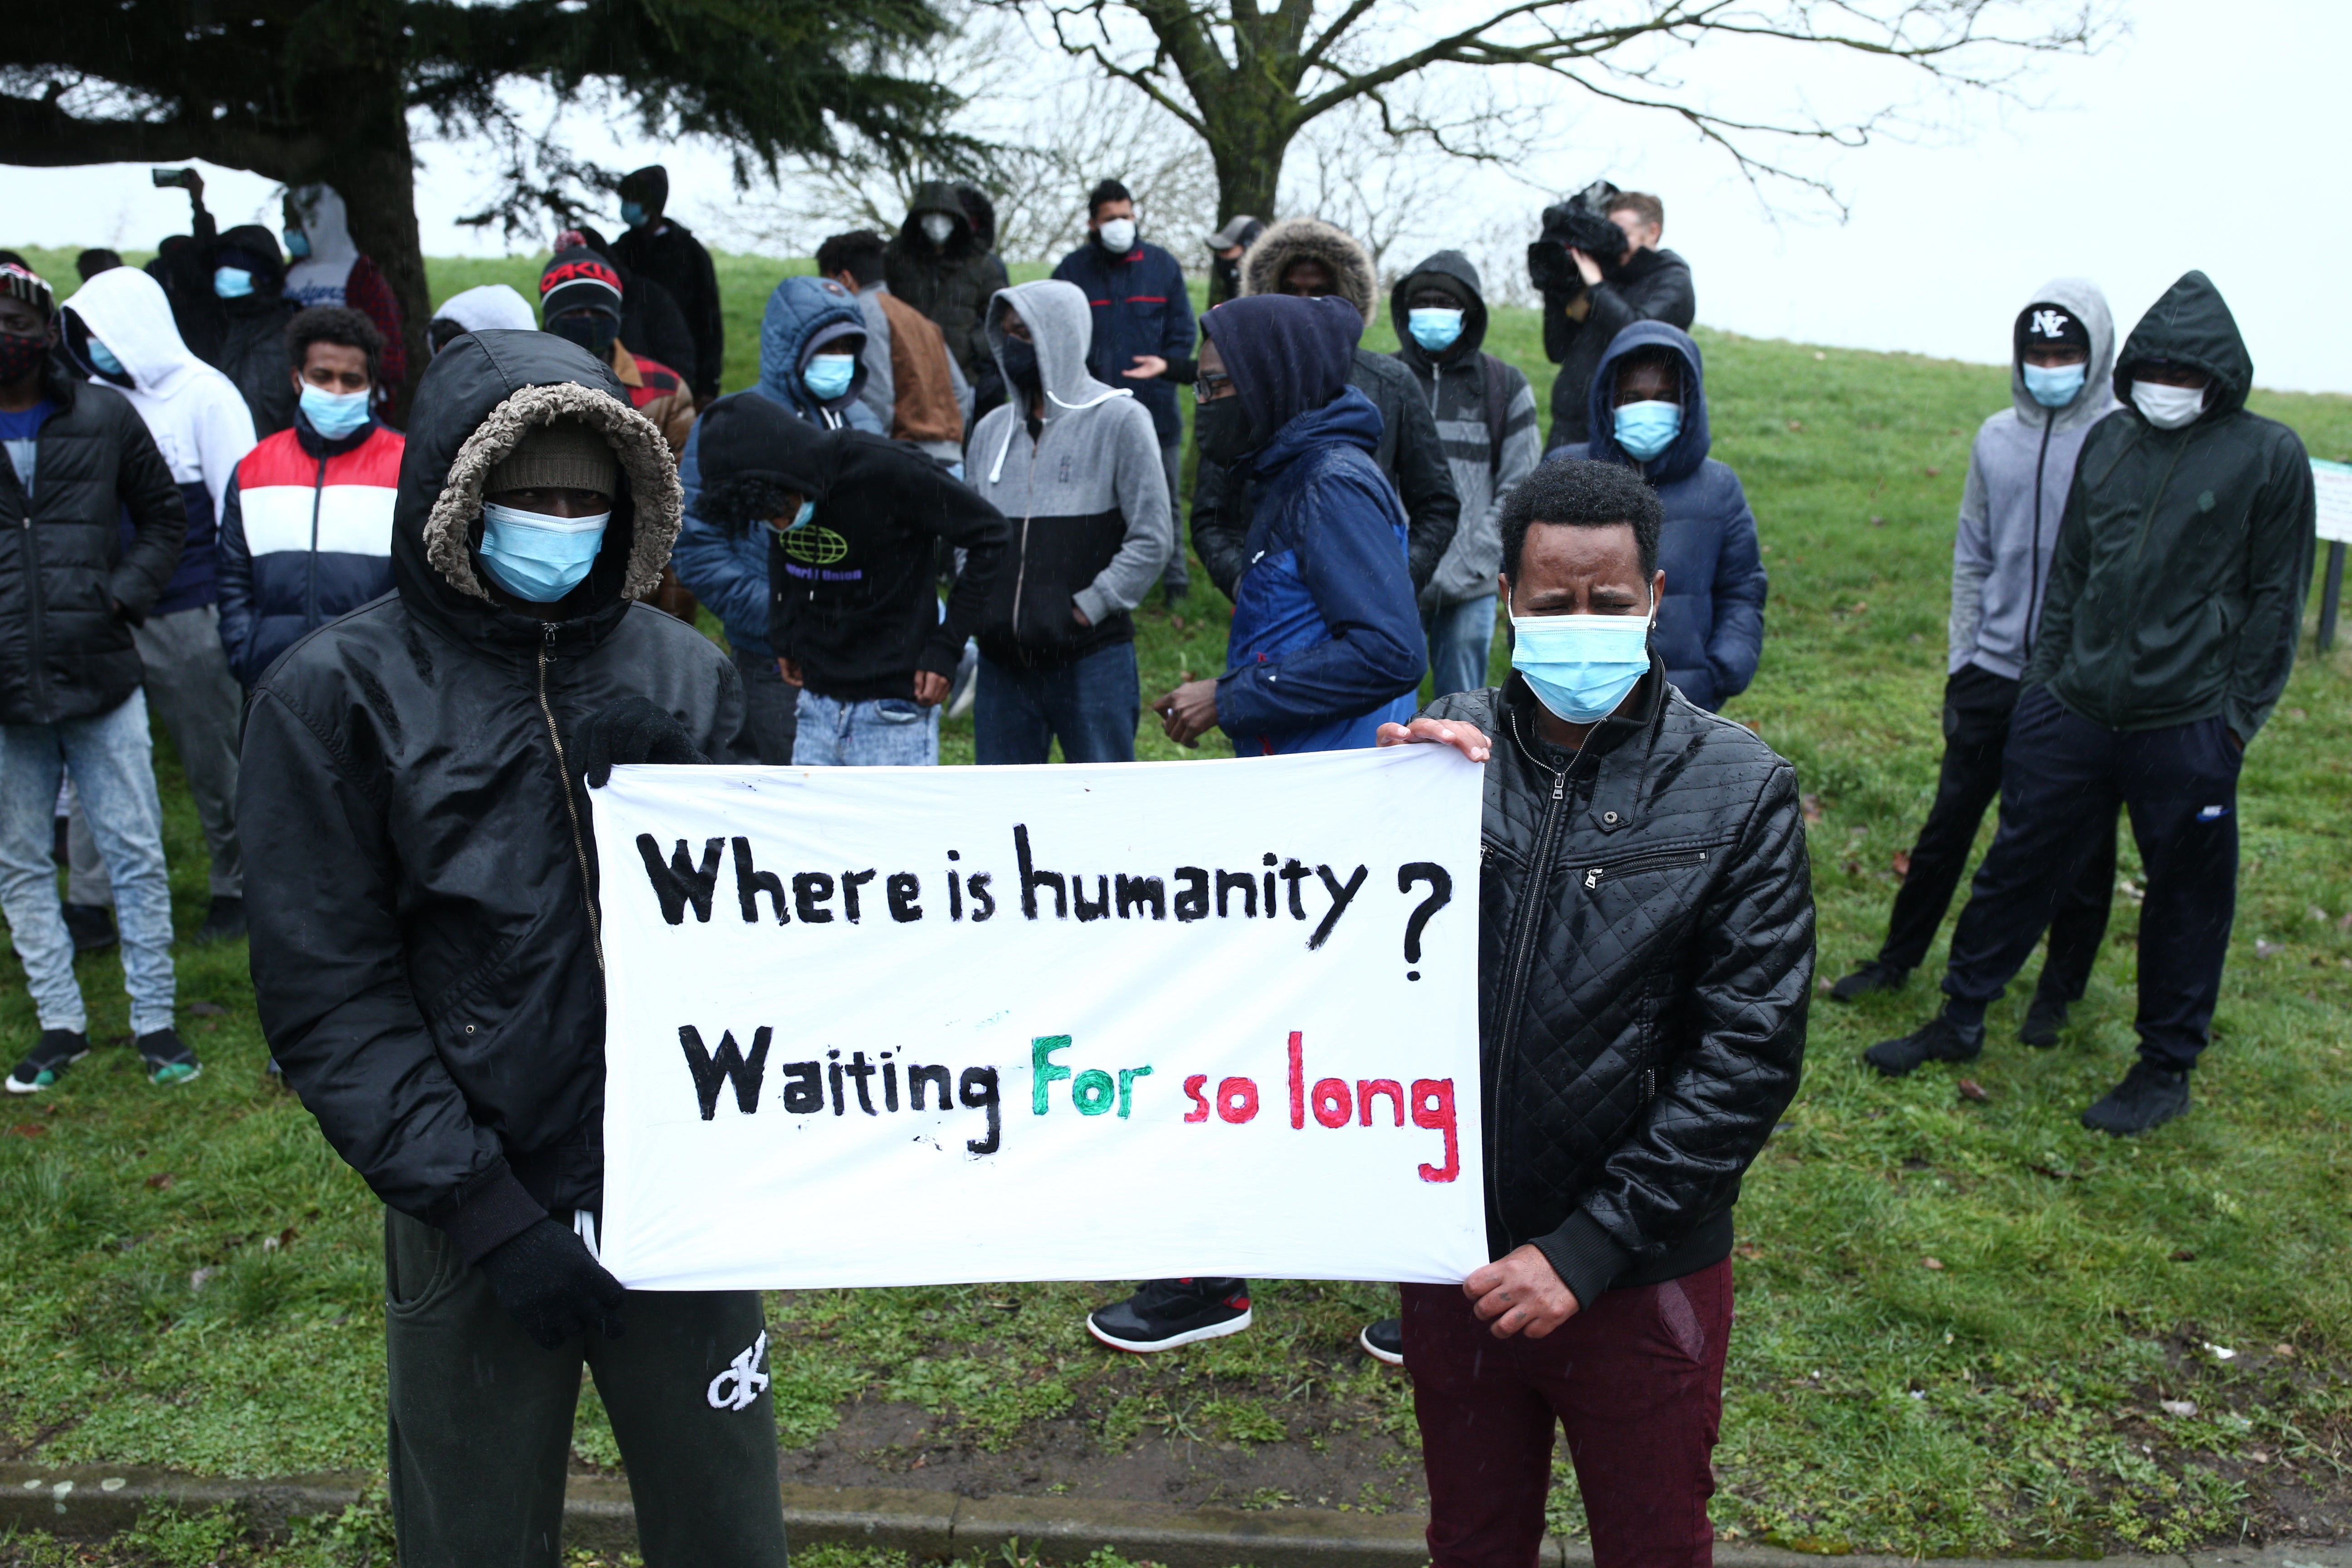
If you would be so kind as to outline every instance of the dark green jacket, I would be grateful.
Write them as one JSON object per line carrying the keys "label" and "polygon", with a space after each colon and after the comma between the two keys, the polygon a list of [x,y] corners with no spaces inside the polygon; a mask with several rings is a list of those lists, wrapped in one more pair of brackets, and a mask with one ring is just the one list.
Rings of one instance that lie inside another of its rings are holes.
{"label": "dark green jacket", "polygon": [[[2045,685],[2069,711],[2107,729],[2137,731],[2221,716],[2242,742],[2252,741],[2287,682],[2314,557],[2315,489],[2306,451],[2292,429],[2243,409],[2252,375],[2252,360],[2221,295],[2200,271],[2184,275],[2137,323],[2118,357],[2114,386],[2123,407],[2094,426],[2083,447],[2063,517],[2039,635],[2021,681]],[[2192,425],[2168,432],[2150,426],[2130,400],[2135,371],[2158,359],[2203,370],[2214,378],[2205,411]]]}

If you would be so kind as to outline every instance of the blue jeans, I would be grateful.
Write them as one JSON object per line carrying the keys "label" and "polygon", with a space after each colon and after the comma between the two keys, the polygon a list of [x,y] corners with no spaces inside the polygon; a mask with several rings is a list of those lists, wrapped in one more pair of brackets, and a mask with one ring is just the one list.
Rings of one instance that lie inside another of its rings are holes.
{"label": "blue jeans", "polygon": [[1484,689],[1487,685],[1490,651],[1496,616],[1496,596],[1490,595],[1422,612],[1435,698],[1461,691]]}
{"label": "blue jeans", "polygon": [[794,766],[938,765],[940,707],[918,705],[911,698],[843,701],[803,689],[797,699],[797,725],[792,761]]}
{"label": "blue jeans", "polygon": [[738,647],[730,654],[741,679],[747,706],[748,730],[758,763],[777,767],[793,762],[798,690],[782,680],[772,655],[757,655]]}
{"label": "blue jeans", "polygon": [[5,913],[43,1029],[86,1031],[87,1016],[73,969],[73,946],[62,916],[54,859],[54,815],[62,773],[68,773],[111,881],[120,929],[132,1033],[142,1035],[173,1026],[174,993],[171,907],[145,693],[136,691],[110,712],[56,723],[0,726],[0,911]]}
{"label": "blue jeans", "polygon": [[1139,706],[1138,665],[1133,642],[1122,642],[1056,668],[1027,671],[997,664],[983,656],[980,661],[974,717],[975,761],[981,764],[1033,764],[1047,763],[1052,739],[1059,737],[1066,761],[1075,763],[1133,762]]}

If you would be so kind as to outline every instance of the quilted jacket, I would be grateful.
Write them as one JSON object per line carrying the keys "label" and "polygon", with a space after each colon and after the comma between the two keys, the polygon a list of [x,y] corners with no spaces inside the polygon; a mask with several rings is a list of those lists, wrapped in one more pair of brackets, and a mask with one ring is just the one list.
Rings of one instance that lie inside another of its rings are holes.
{"label": "quilted jacket", "polygon": [[1612,1286],[1659,1283],[1727,1257],[1740,1180],[1798,1088],[1814,960],[1814,913],[1795,770],[1747,729],[1696,708],[1672,688],[1655,659],[1633,714],[1603,721],[1572,753],[1541,740],[1532,694],[1516,674],[1506,687],[1441,698],[1427,712],[1479,725],[1496,743],[1485,777],[1480,917],[1480,988],[1485,1178],[1491,1256],[1533,1243],[1583,1304]]}

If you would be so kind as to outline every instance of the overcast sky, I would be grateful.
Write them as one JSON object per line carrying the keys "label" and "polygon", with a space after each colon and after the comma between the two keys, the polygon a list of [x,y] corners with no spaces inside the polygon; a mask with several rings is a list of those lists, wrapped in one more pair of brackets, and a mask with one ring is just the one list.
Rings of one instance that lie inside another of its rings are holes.
{"label": "overcast sky", "polygon": [[[1533,186],[1564,193],[1599,174],[1665,198],[1668,243],[1694,264],[1702,323],[1757,335],[1980,360],[2003,358],[2011,320],[2046,278],[2078,273],[2101,284],[2123,330],[2185,268],[2203,268],[2225,293],[2247,338],[2263,385],[2352,392],[2352,323],[2332,285],[2352,250],[2352,217],[2331,160],[2342,142],[2342,62],[2352,56],[2352,7],[2327,0],[2236,0],[2222,26],[2205,0],[2137,0],[2128,34],[2095,58],[2052,63],[2029,89],[2051,106],[2023,111],[1979,100],[1946,134],[1920,143],[1886,141],[1806,163],[1832,179],[1853,213],[1844,225],[1786,190],[1761,205],[1724,160],[1665,119],[1563,102],[1542,155],[1518,172]],[[187,226],[184,196],[152,188],[143,165],[67,170],[0,169],[0,244],[146,246]],[[720,153],[614,140],[597,117],[577,116],[574,143],[583,155],[622,166],[659,157],[673,169],[673,209],[688,223],[722,218],[736,203]],[[499,254],[506,244],[453,222],[482,197],[488,162],[474,149],[428,144],[417,204],[429,254]],[[275,216],[272,184],[248,174],[207,170],[210,204],[224,224]],[[1810,57],[1796,85],[1809,101],[1832,104],[1883,90],[1865,67]],[[1708,68],[1727,107],[1762,79],[1790,81],[1789,61],[1722,52]],[[1458,187],[1465,227],[1515,205],[1539,206],[1525,186],[1474,174]],[[1192,263],[1196,238],[1159,236]],[[1432,213],[1429,232],[1442,234],[1450,215]]]}

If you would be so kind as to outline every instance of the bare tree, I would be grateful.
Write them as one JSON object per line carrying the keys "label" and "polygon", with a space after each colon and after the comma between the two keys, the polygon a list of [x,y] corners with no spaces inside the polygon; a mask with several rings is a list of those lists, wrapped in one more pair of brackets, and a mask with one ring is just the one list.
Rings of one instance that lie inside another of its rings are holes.
{"label": "bare tree", "polygon": [[1491,160],[1500,155],[1482,136],[1490,118],[1420,114],[1398,95],[1427,73],[1510,68],[1521,76],[1561,81],[1601,100],[1669,114],[1727,153],[1749,180],[1786,179],[1832,195],[1825,182],[1791,163],[1785,150],[1808,142],[1855,147],[1902,118],[1894,108],[1842,120],[1818,117],[1795,101],[1785,111],[1739,115],[1716,111],[1673,68],[1690,51],[1735,40],[1767,41],[1861,58],[1906,70],[1935,89],[2013,94],[2035,56],[2094,51],[2115,30],[2110,0],[1477,0],[1465,6],[1392,0],[979,0],[1039,21],[1066,53],[1137,90],[1190,130],[1208,148],[1218,186],[1217,216],[1271,211],[1288,152],[1309,124],[1345,108],[1368,110],[1389,133],[1419,139],[1455,155]]}

